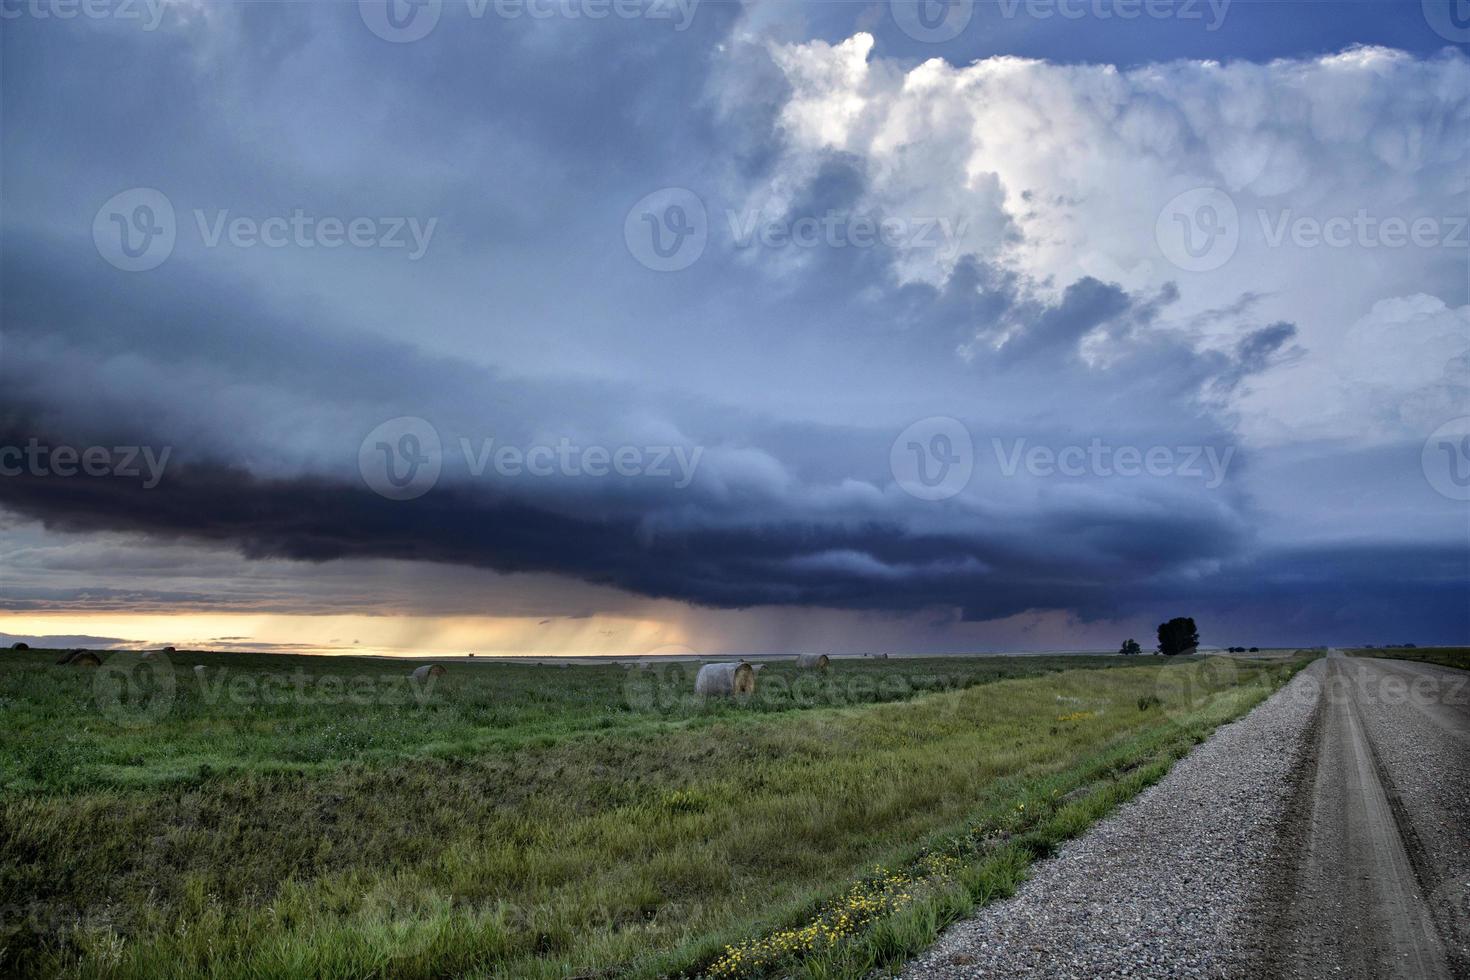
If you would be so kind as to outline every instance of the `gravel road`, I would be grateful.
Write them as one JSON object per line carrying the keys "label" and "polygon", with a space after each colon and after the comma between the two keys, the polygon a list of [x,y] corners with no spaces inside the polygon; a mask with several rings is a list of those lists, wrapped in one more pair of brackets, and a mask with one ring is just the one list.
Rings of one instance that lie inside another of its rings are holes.
{"label": "gravel road", "polygon": [[1281,873],[1266,886],[1264,907],[1273,911],[1259,922],[1262,972],[1281,977],[1416,978],[1442,980],[1466,973],[1470,870],[1470,675],[1430,665],[1335,656],[1323,661],[1323,694],[1315,751],[1298,780],[1298,801],[1278,835]]}
{"label": "gravel road", "polygon": [[[1465,977],[1465,913],[1470,907],[1470,821],[1466,821],[1470,758],[1462,673],[1401,662],[1348,659],[1335,655],[1312,664],[1279,693],[1190,753],[1161,781],[1039,866],[1017,894],[955,925],[902,973],[909,978],[1275,977]],[[1410,689],[1403,699],[1384,695],[1401,681]]]}

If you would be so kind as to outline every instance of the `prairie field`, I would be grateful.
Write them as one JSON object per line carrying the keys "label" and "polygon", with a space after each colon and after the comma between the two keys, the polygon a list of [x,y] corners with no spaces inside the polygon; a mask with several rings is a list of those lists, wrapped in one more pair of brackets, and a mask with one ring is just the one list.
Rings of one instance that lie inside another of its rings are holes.
{"label": "prairie field", "polygon": [[1470,647],[1438,647],[1432,648],[1376,647],[1352,649],[1351,653],[1356,656],[1412,661],[1465,670],[1470,670]]}
{"label": "prairie field", "polygon": [[57,667],[54,651],[6,652],[0,683],[0,972],[26,975],[432,977],[859,976],[900,963],[957,916],[1014,888],[1031,863],[1152,782],[1216,727],[1257,705],[1306,662],[1214,658],[988,657],[834,661],[826,672],[798,672],[790,662],[765,666],[749,700],[704,702],[691,696],[694,664],[651,667],[452,663],[446,676],[413,682],[410,661],[180,653],[141,662],[134,654],[105,655],[103,667]]}

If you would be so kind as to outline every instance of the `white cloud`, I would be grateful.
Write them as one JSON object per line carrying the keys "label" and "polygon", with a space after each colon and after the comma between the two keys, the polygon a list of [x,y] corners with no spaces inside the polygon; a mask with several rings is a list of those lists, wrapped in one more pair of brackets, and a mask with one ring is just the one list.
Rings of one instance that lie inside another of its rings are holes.
{"label": "white cloud", "polygon": [[[960,215],[970,220],[960,250],[1017,271],[1042,290],[1059,291],[1085,275],[1144,291],[1177,281],[1181,295],[1164,327],[1190,325],[1202,347],[1226,346],[1250,329],[1279,319],[1295,323],[1304,356],[1257,379],[1243,399],[1244,435],[1268,441],[1310,433],[1357,438],[1407,436],[1442,407],[1442,397],[1416,395],[1467,345],[1464,312],[1446,308],[1464,301],[1470,248],[1466,248],[1467,168],[1470,164],[1470,59],[1452,50],[1427,61],[1388,49],[1360,47],[1327,57],[1259,63],[1171,62],[1124,71],[1105,65],[1063,65],[1003,56],[957,67],[937,58],[910,68],[872,56],[873,38],[861,33],[841,43],[774,44],[770,52],[793,91],[779,120],[785,146],[770,179],[751,193],[769,209],[797,199],[826,159],[837,153],[860,161],[867,179],[863,208],[895,215]],[[1220,188],[1236,210],[1239,246],[1203,272],[1172,264],[1155,231],[1162,211],[1179,193],[1201,186]],[[903,252],[895,268],[900,281],[944,282],[956,256],[918,249]],[[1431,245],[1397,241],[1383,223],[1432,221]],[[1237,317],[1199,317],[1230,306],[1247,292],[1263,296]],[[1327,382],[1336,393],[1323,399],[1301,393],[1307,380]],[[1341,245],[1317,241],[1333,218]],[[1388,406],[1406,401],[1423,404],[1397,413]]]}
{"label": "white cloud", "polygon": [[1390,441],[1403,434],[1427,434],[1449,418],[1470,410],[1470,304],[1453,310],[1436,298],[1421,294],[1381,301],[1345,331],[1341,342],[1312,358],[1283,367],[1270,378],[1268,385],[1247,391],[1240,399],[1243,431],[1254,442],[1262,444],[1320,439],[1348,439],[1372,443]]}

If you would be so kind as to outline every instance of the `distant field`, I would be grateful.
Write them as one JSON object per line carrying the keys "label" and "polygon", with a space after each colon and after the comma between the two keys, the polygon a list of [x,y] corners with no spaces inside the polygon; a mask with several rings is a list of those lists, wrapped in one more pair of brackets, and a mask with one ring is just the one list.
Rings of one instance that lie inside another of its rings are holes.
{"label": "distant field", "polygon": [[1014,886],[1030,861],[1160,776],[1188,748],[1283,684],[1301,663],[1137,658],[960,658],[838,662],[820,679],[786,664],[765,668],[752,702],[705,706],[688,696],[693,670],[462,665],[430,686],[410,687],[403,662],[179,653],[170,670],[127,660],[79,670],[51,665],[53,654],[4,654],[0,686],[7,723],[0,737],[0,972],[121,976],[763,976],[857,976],[922,947],[946,921]]}
{"label": "distant field", "polygon": [[557,667],[498,663],[451,663],[447,674],[430,684],[413,685],[408,673],[422,662],[362,657],[318,657],[182,652],[168,657],[171,677],[162,677],[133,654],[102,655],[128,683],[110,699],[93,672],[53,667],[59,651],[0,651],[0,699],[7,716],[0,738],[0,788],[25,791],[152,785],[241,772],[322,772],[348,761],[380,765],[415,756],[450,758],[557,742],[570,736],[614,729],[653,731],[818,706],[903,700],[920,694],[1084,667],[1100,669],[1133,665],[1133,659],[1109,656],[932,658],[895,660],[844,660],[821,676],[799,673],[790,662],[765,667],[756,700],[739,707],[703,704],[692,696],[695,663],[677,663],[645,669],[609,665]]}
{"label": "distant field", "polygon": [[1450,648],[1358,648],[1350,651],[1352,655],[1359,656],[1408,660],[1467,670],[1470,670],[1470,648],[1464,647]]}

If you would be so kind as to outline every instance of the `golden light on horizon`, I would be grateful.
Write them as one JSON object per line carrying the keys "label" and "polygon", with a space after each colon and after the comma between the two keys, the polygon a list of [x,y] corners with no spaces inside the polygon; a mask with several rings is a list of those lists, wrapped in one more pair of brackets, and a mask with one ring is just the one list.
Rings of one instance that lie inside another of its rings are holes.
{"label": "golden light on horizon", "polygon": [[92,636],[114,639],[132,647],[174,645],[182,649],[294,651],[338,655],[539,655],[543,656],[634,655],[688,643],[688,638],[678,624],[653,619],[600,615],[581,617],[450,617],[217,613],[129,614],[109,613],[15,613],[0,617],[0,629],[10,634],[44,636]]}

